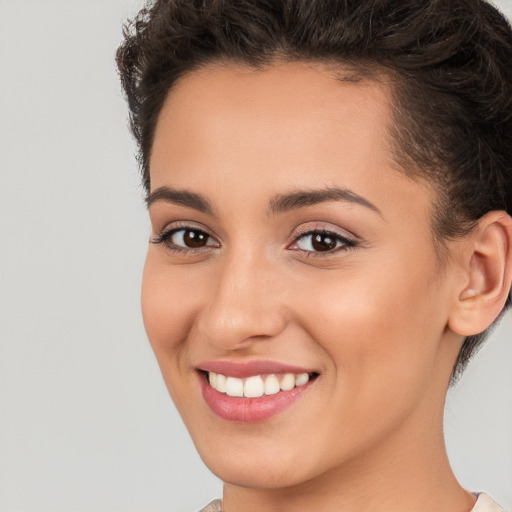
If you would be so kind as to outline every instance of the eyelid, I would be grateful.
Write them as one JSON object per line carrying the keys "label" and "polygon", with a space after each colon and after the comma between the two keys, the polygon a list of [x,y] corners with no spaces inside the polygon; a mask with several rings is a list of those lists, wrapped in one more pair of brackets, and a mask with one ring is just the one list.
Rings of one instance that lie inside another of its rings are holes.
{"label": "eyelid", "polygon": [[[307,253],[309,255],[322,257],[327,256],[331,256],[341,251],[352,249],[359,245],[359,241],[357,237],[340,228],[331,227],[324,224],[317,224],[304,226],[295,231],[295,232],[292,236],[292,242],[286,247],[290,250],[295,250]],[[295,249],[293,247],[300,239],[309,235],[318,234],[333,235],[338,240],[342,241],[343,245],[330,251],[307,251],[299,248]]]}
{"label": "eyelid", "polygon": [[212,246],[212,245],[199,248],[186,248],[172,244],[167,246],[168,249],[177,252],[192,252],[204,250],[207,250],[221,246],[219,239],[216,235],[212,233],[212,230],[199,223],[191,221],[176,221],[166,225],[163,229],[152,235],[149,243],[158,244],[163,244],[177,232],[182,230],[199,231],[206,234],[216,242],[216,246]]}
{"label": "eyelid", "polygon": [[[295,251],[315,257],[331,257],[340,252],[344,252],[359,245],[360,241],[358,237],[344,229],[324,223],[316,222],[318,223],[310,223],[297,227],[291,236],[292,240],[287,244],[286,249]],[[165,225],[165,227],[152,236],[149,243],[158,244],[162,244],[170,251],[177,253],[198,253],[218,248],[222,245],[217,235],[209,228],[200,223],[193,221],[175,221]],[[204,233],[210,237],[215,243],[196,248],[190,247],[185,247],[169,242],[173,235],[182,230],[199,231]],[[309,250],[296,247],[297,242],[301,239],[309,235],[319,234],[318,233],[331,236],[341,243],[341,245],[330,250],[322,251]]]}
{"label": "eyelid", "polygon": [[320,222],[311,222],[302,224],[297,228],[294,229],[291,238],[296,239],[307,234],[319,232],[333,234],[343,239],[349,240],[354,243],[359,242],[359,237],[349,231],[338,226],[333,225],[329,222]]}
{"label": "eyelid", "polygon": [[202,231],[208,234],[214,238],[218,240],[218,236],[214,233],[212,229],[199,222],[186,220],[178,220],[174,221],[168,222],[160,229],[154,229],[154,235],[164,234],[169,232],[173,230],[184,229],[197,230]]}

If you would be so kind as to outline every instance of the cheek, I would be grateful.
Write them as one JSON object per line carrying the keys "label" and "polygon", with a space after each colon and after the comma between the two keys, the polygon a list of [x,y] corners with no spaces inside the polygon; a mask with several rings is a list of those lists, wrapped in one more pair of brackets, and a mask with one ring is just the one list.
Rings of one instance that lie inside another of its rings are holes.
{"label": "cheek", "polygon": [[[399,430],[405,419],[412,416],[417,417],[414,411],[422,411],[436,362],[436,353],[443,325],[441,311],[437,311],[436,302],[424,294],[418,294],[418,286],[425,281],[421,274],[410,275],[406,283],[374,272],[369,280],[346,277],[323,287],[323,294],[310,293],[309,311],[315,311],[315,318],[306,320],[309,333],[331,358],[334,378],[329,380],[332,386],[332,400],[328,419],[324,424],[335,425],[335,434],[348,441],[341,448],[349,453],[355,453],[362,446]],[[333,432],[325,432],[326,438],[332,438]]]}
{"label": "cheek", "polygon": [[[384,393],[403,394],[405,400],[422,391],[436,361],[437,348],[446,323],[440,288],[431,278],[437,272],[430,261],[420,262],[416,272],[411,271],[407,261],[401,261],[395,256],[393,262],[385,265],[374,265],[373,270],[360,272],[355,268],[315,287],[309,286],[308,303],[301,309],[315,312],[314,318],[303,315],[303,322],[311,335],[329,355],[335,365],[342,392],[350,389],[352,395],[371,396],[380,396]],[[409,269],[406,280],[402,271],[405,267]],[[296,296],[304,296],[304,292],[298,292]]]}
{"label": "cheek", "polygon": [[172,399],[182,416],[186,413],[191,413],[190,408],[187,404],[191,380],[194,376],[187,365],[189,346],[187,340],[193,320],[198,298],[197,293],[192,293],[192,286],[189,272],[178,272],[160,259],[158,255],[148,254],[143,273],[141,301],[144,324],[148,339],[151,345],[162,374],[163,379]]}
{"label": "cheek", "polygon": [[192,292],[192,281],[189,276],[180,279],[180,274],[167,265],[160,261],[158,257],[149,253],[147,257],[143,272],[141,302],[144,324],[148,338],[159,362],[161,364],[164,357],[169,361],[177,360],[174,356],[183,344],[193,318],[193,313],[197,299],[197,294]]}

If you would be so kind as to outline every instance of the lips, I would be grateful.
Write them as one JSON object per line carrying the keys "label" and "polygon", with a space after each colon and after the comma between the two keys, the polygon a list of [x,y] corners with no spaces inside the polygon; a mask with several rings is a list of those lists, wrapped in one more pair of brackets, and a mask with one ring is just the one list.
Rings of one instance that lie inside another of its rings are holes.
{"label": "lips", "polygon": [[307,369],[274,362],[264,361],[241,363],[235,363],[223,361],[210,361],[199,365],[200,384],[205,401],[213,412],[224,419],[232,421],[249,422],[262,421],[284,410],[296,402],[310,387],[318,374]]}

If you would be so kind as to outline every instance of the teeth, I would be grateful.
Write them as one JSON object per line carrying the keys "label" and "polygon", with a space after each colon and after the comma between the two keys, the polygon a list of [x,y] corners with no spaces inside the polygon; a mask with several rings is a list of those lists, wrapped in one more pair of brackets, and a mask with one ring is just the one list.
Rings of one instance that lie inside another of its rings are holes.
{"label": "teeth", "polygon": [[295,380],[295,386],[300,386],[306,384],[309,380],[309,374],[305,373],[298,375]]}
{"label": "teeth", "polygon": [[244,397],[244,384],[242,380],[237,378],[231,377],[227,377],[226,386],[226,393],[228,396],[239,397]]}
{"label": "teeth", "polygon": [[295,386],[295,376],[292,374],[285,374],[280,383],[280,389],[283,391],[287,391],[293,389]]}
{"label": "teeth", "polygon": [[262,378],[259,376],[254,376],[246,379],[243,389],[244,393],[242,394],[246,397],[253,398],[263,396],[264,392],[264,384]]}
{"label": "teeth", "polygon": [[275,375],[269,375],[265,380],[264,387],[264,391],[265,395],[270,395],[278,393],[280,389],[279,381]]}
{"label": "teeth", "polygon": [[221,374],[217,374],[216,379],[215,389],[220,392],[225,393],[226,393],[226,388],[227,380],[225,376]]}
{"label": "teeth", "polygon": [[297,386],[304,386],[309,380],[309,373],[304,373],[296,375],[289,373],[282,375],[280,381],[276,375],[258,375],[249,377],[245,379],[230,377],[212,372],[208,372],[208,381],[211,387],[220,392],[225,393],[229,396],[236,397],[257,398],[266,395],[272,395],[282,391],[288,391]]}

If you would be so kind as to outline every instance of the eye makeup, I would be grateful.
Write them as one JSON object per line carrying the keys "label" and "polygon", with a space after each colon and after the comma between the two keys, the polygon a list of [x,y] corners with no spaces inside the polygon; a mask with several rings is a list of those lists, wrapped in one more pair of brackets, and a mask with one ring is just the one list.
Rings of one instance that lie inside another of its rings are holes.
{"label": "eye makeup", "polygon": [[179,225],[164,230],[153,237],[150,242],[154,244],[162,244],[167,249],[177,253],[195,252],[203,250],[208,250],[212,248],[220,248],[220,243],[215,238],[204,230],[196,226],[186,225]]}
{"label": "eye makeup", "polygon": [[[327,257],[357,247],[358,243],[354,238],[341,234],[334,229],[330,229],[325,226],[310,226],[299,229],[292,237],[292,241],[286,246],[287,250],[300,252],[308,256],[321,257]],[[166,249],[175,253],[195,253],[221,248],[221,243],[205,229],[186,223],[179,223],[166,228],[155,236],[149,241],[153,244],[162,244]]]}
{"label": "eye makeup", "polygon": [[292,244],[287,248],[290,250],[299,250],[303,252],[311,253],[317,256],[324,256],[331,255],[340,251],[345,251],[353,248],[357,245],[356,241],[340,234],[333,230],[323,227],[319,228],[310,228],[299,232],[295,235]]}

